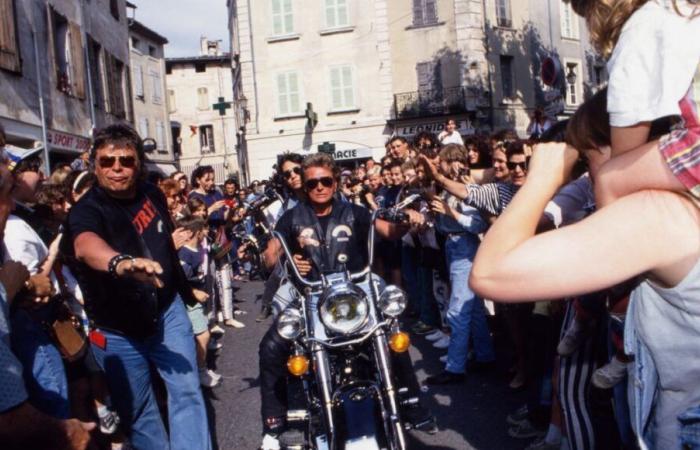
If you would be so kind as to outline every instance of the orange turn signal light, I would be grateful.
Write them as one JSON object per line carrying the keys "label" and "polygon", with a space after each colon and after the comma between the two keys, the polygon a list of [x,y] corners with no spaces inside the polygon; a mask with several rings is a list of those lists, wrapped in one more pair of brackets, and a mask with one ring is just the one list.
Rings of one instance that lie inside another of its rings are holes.
{"label": "orange turn signal light", "polygon": [[295,376],[301,376],[305,374],[308,370],[309,366],[309,361],[307,357],[303,355],[293,355],[288,358],[287,365],[288,371]]}
{"label": "orange turn signal light", "polygon": [[400,331],[395,333],[390,337],[389,341],[389,345],[392,350],[397,353],[402,353],[408,350],[410,346],[410,338],[408,334]]}

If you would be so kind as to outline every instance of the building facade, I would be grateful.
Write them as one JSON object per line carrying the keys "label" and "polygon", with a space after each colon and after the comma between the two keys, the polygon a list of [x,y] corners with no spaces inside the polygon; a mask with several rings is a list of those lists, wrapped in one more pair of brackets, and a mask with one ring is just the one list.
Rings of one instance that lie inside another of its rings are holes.
{"label": "building facade", "polygon": [[133,113],[130,98],[128,32],[125,0],[104,0],[87,2],[80,0],[0,0],[0,84],[2,88],[0,99],[0,120],[8,135],[8,143],[26,148],[41,145],[46,141],[51,163],[71,160],[89,147],[92,130],[117,121],[132,121]]}
{"label": "building facade", "polygon": [[[316,151],[324,141],[335,145],[336,160],[382,156],[386,139],[396,134],[410,138],[422,130],[440,132],[447,118],[455,119],[462,134],[485,133],[509,127],[525,138],[532,111],[540,106],[554,118],[569,115],[606,77],[589,43],[584,23],[563,0],[525,1],[499,0],[272,0],[228,0],[231,37],[234,101],[237,124],[237,146],[247,149],[251,178],[268,177],[276,155],[286,150],[302,152]],[[543,64],[550,68],[544,81],[541,74]]]}
{"label": "building facade", "polygon": [[222,51],[219,41],[211,41],[202,36],[199,56],[166,59],[167,100],[170,116],[175,151],[181,170],[189,175],[197,166],[210,165],[214,168],[216,183],[222,183],[229,177],[240,177],[236,134],[237,122],[232,106],[233,85],[230,54]]}
{"label": "building facade", "polygon": [[129,26],[130,46],[130,64],[132,87],[132,99],[134,115],[134,123],[142,139],[151,139],[155,140],[155,146],[146,153],[149,168],[168,175],[176,170],[170,125],[166,80],[166,72],[164,50],[167,39],[135,20],[130,20]]}

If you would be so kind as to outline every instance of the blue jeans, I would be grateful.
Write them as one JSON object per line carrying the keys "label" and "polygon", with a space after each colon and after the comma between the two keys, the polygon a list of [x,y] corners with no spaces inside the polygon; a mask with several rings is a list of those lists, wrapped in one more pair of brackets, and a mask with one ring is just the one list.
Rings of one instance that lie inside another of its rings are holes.
{"label": "blue jeans", "polygon": [[684,449],[691,449],[695,450],[700,449],[700,406],[696,406],[687,410],[678,417],[680,424],[680,439]]}
{"label": "blue jeans", "polygon": [[447,322],[451,329],[451,335],[446,366],[446,370],[453,373],[464,373],[466,364],[470,334],[474,344],[474,349],[477,361],[484,362],[493,361],[495,357],[491,338],[486,319],[484,302],[469,288],[468,281],[474,256],[479,242],[476,236],[468,234],[449,236],[446,241],[446,254],[450,277],[451,292],[446,317]]}
{"label": "blue jeans", "polygon": [[[209,450],[211,446],[207,414],[201,390],[196,360],[194,335],[182,300],[178,296],[169,307],[160,314],[157,333],[142,341],[131,339],[121,334],[100,330],[106,336],[106,345],[104,350],[93,344],[93,350],[98,362],[104,370],[108,382],[113,403],[130,437],[132,445],[139,450]],[[150,365],[154,366],[164,381],[168,392],[169,438],[161,419],[152,386]]]}
{"label": "blue jeans", "polygon": [[[67,379],[61,355],[48,336],[41,325],[23,309],[17,309],[11,320],[11,339],[12,349],[24,369],[23,376],[30,403],[35,407],[46,414],[59,419],[67,419],[71,417]],[[43,318],[50,321],[51,313],[51,306],[46,306],[34,313]]]}

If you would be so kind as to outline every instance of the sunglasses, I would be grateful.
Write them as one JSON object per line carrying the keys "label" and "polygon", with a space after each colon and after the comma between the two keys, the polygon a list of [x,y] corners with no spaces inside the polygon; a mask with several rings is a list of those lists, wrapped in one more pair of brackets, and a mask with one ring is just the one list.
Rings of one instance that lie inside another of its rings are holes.
{"label": "sunglasses", "polygon": [[117,157],[113,156],[105,156],[98,158],[98,163],[101,168],[109,168],[113,167],[118,158],[120,166],[127,168],[134,168],[136,165],[136,158],[133,156],[121,156]]}
{"label": "sunglasses", "polygon": [[329,188],[333,186],[334,181],[332,177],[320,177],[322,178],[310,179],[305,181],[305,186],[307,190],[311,190],[316,189],[320,182],[325,188]]}
{"label": "sunglasses", "polygon": [[522,168],[520,169],[526,172],[527,168],[527,163],[525,162],[515,162],[507,161],[507,166],[509,170],[514,170],[518,167]]}
{"label": "sunglasses", "polygon": [[302,171],[300,167],[298,166],[283,172],[284,178],[287,179],[291,178],[293,173],[294,174],[301,175]]}

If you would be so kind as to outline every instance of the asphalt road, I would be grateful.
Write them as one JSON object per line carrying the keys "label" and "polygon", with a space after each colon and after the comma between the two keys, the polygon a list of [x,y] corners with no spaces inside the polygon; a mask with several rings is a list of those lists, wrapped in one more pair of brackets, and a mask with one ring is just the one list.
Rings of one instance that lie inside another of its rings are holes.
{"label": "asphalt road", "polygon": [[[217,371],[223,375],[223,383],[208,393],[211,421],[216,424],[214,440],[220,450],[252,450],[258,448],[261,441],[260,406],[258,371],[258,344],[271,322],[256,323],[255,318],[259,310],[259,304],[256,300],[262,292],[262,282],[246,282],[238,284],[237,298],[242,300],[239,306],[250,313],[239,317],[247,326],[242,329],[227,329],[222,341],[224,345],[216,361]],[[409,448],[438,450],[449,449],[523,449],[529,442],[510,438],[507,433],[506,415],[523,404],[524,394],[509,392],[506,376],[496,371],[491,373],[469,374],[464,384],[429,389],[425,394],[430,408],[437,418],[440,431],[434,435],[411,431],[409,438]],[[441,354],[422,337],[413,337],[411,354],[419,381],[423,382],[428,375],[439,372],[443,366],[438,359]]]}

